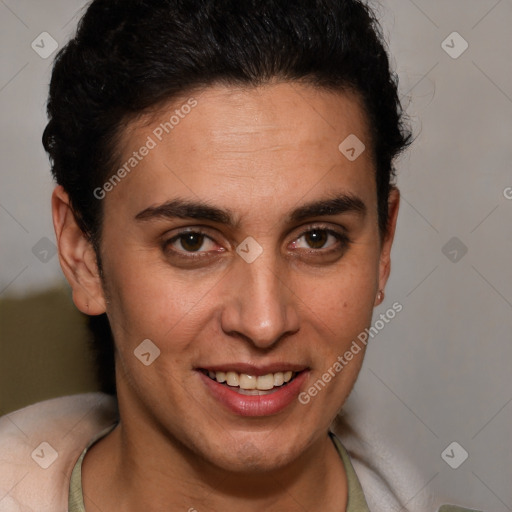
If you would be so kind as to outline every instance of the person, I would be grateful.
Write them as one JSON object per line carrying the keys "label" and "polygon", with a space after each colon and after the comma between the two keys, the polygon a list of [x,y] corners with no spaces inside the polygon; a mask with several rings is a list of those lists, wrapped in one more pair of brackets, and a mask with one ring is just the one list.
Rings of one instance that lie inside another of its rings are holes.
{"label": "person", "polygon": [[[411,141],[397,93],[397,78],[391,70],[378,22],[369,7],[357,0],[93,0],[88,7],[72,40],[59,52],[53,68],[48,103],[49,122],[42,136],[57,184],[52,197],[53,218],[61,265],[79,310],[104,323],[96,342],[104,364],[100,372],[114,392],[64,397],[33,405],[0,419],[1,452],[0,505],[1,510],[138,511],[212,511],[231,510],[342,511],[433,510],[441,505],[432,497],[410,500],[418,488],[407,460],[388,458],[384,466],[367,450],[366,459],[345,447],[358,435],[345,426],[337,436],[333,427],[356,381],[367,348],[364,333],[371,324],[374,307],[382,303],[390,269],[390,255],[400,203],[393,162]],[[444,504],[439,510],[469,510]]]}

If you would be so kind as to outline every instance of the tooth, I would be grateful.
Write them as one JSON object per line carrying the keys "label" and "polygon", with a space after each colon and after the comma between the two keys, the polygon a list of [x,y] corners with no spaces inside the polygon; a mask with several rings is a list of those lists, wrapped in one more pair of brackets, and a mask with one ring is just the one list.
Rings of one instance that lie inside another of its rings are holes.
{"label": "tooth", "polygon": [[229,386],[239,387],[239,376],[237,373],[230,371],[229,370],[226,374],[226,381]]}
{"label": "tooth", "polygon": [[208,376],[220,383],[225,383],[232,387],[240,387],[240,389],[251,391],[252,390],[257,390],[266,391],[271,390],[275,387],[279,387],[288,382],[294,377],[295,373],[291,371],[271,373],[263,376],[255,377],[257,376],[231,371],[226,372],[220,371],[207,371]]}
{"label": "tooth", "polygon": [[284,376],[283,372],[278,372],[274,374],[274,386],[281,386],[284,382]]}
{"label": "tooth", "polygon": [[255,376],[241,373],[239,377],[239,384],[240,388],[248,390],[256,389],[257,385],[257,379]]}
{"label": "tooth", "polygon": [[226,373],[221,371],[217,371],[215,374],[215,379],[218,381],[216,382],[222,383],[226,381]]}
{"label": "tooth", "polygon": [[259,376],[257,379],[257,389],[262,390],[269,390],[273,388],[274,386],[274,374],[268,374],[263,376]]}

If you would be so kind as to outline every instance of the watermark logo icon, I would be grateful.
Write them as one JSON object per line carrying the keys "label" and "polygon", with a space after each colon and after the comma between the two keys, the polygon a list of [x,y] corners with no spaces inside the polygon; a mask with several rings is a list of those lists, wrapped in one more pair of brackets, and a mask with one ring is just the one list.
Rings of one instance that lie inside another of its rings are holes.
{"label": "watermark logo icon", "polygon": [[453,59],[457,59],[468,49],[469,45],[468,43],[458,32],[454,31],[441,43],[441,46],[446,53]]}
{"label": "watermark logo icon", "polygon": [[48,442],[43,442],[32,452],[31,457],[41,468],[46,469],[52,465],[58,457],[58,453]]}
{"label": "watermark logo icon", "polygon": [[150,365],[159,357],[161,352],[159,348],[149,339],[146,339],[138,345],[134,351],[135,356],[146,366]]}
{"label": "watermark logo icon", "polygon": [[236,251],[247,263],[251,263],[255,261],[262,253],[263,249],[258,243],[255,239],[250,236],[246,238],[237,246]]}
{"label": "watermark logo icon", "polygon": [[58,48],[58,44],[56,40],[47,32],[42,32],[32,41],[31,46],[34,51],[43,59],[46,59],[52,55]]}
{"label": "watermark logo icon", "polygon": [[354,134],[350,134],[347,138],[346,137],[338,147],[339,151],[350,161],[354,161],[364,152],[366,148],[363,142]]}
{"label": "watermark logo icon", "polygon": [[32,253],[43,263],[47,263],[54,257],[57,252],[57,248],[53,242],[46,237],[42,237],[32,248]]}
{"label": "watermark logo icon", "polygon": [[454,441],[447,446],[443,451],[441,455],[442,459],[453,469],[457,469],[459,467],[465,462],[469,455],[468,453],[458,442]]}
{"label": "watermark logo icon", "polygon": [[442,247],[442,253],[453,263],[457,263],[465,256],[468,251],[468,247],[457,237],[453,237]]}

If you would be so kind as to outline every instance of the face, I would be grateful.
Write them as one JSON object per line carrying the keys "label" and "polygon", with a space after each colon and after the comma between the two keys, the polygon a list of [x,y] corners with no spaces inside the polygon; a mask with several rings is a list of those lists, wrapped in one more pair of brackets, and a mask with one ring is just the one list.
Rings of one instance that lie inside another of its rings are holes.
{"label": "face", "polygon": [[[121,413],[130,418],[125,428],[142,432],[146,424],[217,467],[240,471],[276,468],[292,462],[322,439],[354,384],[364,357],[364,347],[307,401],[303,397],[370,324],[377,291],[386,284],[391,236],[379,238],[374,168],[365,116],[357,97],[297,84],[281,83],[247,89],[213,86],[132,124],[122,136],[122,167],[132,156],[138,160],[103,197],[104,215],[101,250],[107,310],[116,342],[116,375]],[[367,146],[359,157],[351,161],[337,148],[352,133]]]}

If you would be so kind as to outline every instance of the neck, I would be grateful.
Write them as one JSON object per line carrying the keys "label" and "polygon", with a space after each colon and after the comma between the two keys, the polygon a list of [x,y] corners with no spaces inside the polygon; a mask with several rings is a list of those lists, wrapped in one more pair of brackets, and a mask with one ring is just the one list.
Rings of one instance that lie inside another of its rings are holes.
{"label": "neck", "polygon": [[327,432],[295,460],[278,469],[270,471],[237,473],[220,468],[203,459],[175,440],[156,432],[148,441],[134,429],[129,429],[121,422],[114,431],[91,448],[84,459],[82,474],[85,510],[124,510],[128,512],[144,510],[148,512],[164,510],[177,510],[206,512],[239,509],[249,512],[259,511],[263,508],[270,510],[339,512],[345,510],[347,499],[346,477],[342,462]]}

